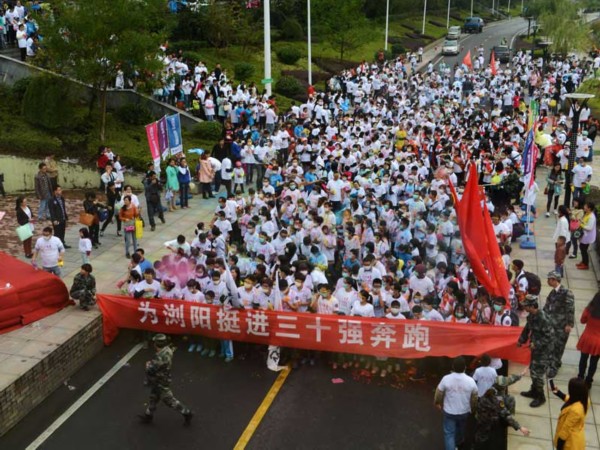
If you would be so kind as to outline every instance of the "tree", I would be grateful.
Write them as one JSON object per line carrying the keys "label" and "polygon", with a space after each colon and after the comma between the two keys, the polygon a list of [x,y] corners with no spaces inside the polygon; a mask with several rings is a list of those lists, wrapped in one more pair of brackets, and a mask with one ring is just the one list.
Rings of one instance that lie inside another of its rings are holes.
{"label": "tree", "polygon": [[573,50],[584,50],[589,44],[589,26],[578,12],[580,5],[576,2],[567,2],[563,0],[545,0],[539,6],[539,21],[542,25],[541,33],[549,38],[552,42],[551,48],[555,51],[564,55]]}
{"label": "tree", "polygon": [[119,69],[123,71],[126,78],[144,81],[156,81],[156,76],[162,68],[162,62],[158,59],[159,45],[164,41],[172,16],[168,13],[165,0],[89,0],[78,2],[67,0],[56,0],[51,3],[51,12],[40,19],[40,30],[44,37],[40,56],[48,68],[92,86],[99,98],[101,114],[100,141],[104,142],[106,122],[106,91],[113,84]]}
{"label": "tree", "polygon": [[314,3],[313,22],[318,32],[322,34],[323,40],[327,40],[330,45],[335,49],[339,50],[340,60],[343,60],[345,52],[359,48],[364,39],[368,22],[363,13],[364,0],[316,0]]}

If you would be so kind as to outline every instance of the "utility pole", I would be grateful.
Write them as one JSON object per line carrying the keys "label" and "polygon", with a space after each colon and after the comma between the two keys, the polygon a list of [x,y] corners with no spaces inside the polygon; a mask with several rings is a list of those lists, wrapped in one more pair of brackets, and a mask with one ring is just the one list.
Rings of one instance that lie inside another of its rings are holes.
{"label": "utility pole", "polygon": [[270,0],[265,0],[263,4],[264,6],[264,66],[265,88],[267,96],[270,96],[272,92],[271,53],[271,43],[270,20]]}
{"label": "utility pole", "polygon": [[[384,50],[387,51],[388,49],[388,42],[389,22],[389,6],[390,0],[387,0],[386,5],[386,18],[385,33],[385,37]],[[310,4],[310,0],[308,0],[309,2]]]}
{"label": "utility pole", "polygon": [[451,0],[448,0],[447,17],[447,29],[449,29],[450,17]]}
{"label": "utility pole", "polygon": [[425,34],[426,16],[427,4],[427,0],[424,0],[423,18],[422,29],[422,33],[420,34]]}
{"label": "utility pole", "polygon": [[[308,56],[308,82],[309,86],[312,86],[312,53],[311,30],[311,0],[307,0],[307,34]],[[387,35],[386,40],[387,42]]]}

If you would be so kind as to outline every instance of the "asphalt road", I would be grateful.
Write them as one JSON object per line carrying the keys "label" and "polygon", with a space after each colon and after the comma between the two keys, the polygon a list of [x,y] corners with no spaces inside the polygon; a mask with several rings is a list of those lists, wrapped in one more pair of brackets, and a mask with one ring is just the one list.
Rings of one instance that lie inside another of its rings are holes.
{"label": "asphalt road", "polygon": [[520,18],[514,18],[509,21],[503,21],[499,23],[493,23],[484,27],[484,31],[479,34],[462,34],[460,40],[461,51],[459,55],[455,56],[441,56],[441,43],[438,47],[439,55],[433,58],[433,62],[436,67],[442,60],[449,66],[453,67],[455,63],[460,63],[469,50],[471,50],[472,59],[479,54],[477,50],[482,43],[485,49],[484,56],[486,58],[485,63],[488,64],[490,52],[493,47],[500,44],[502,38],[506,38],[507,42],[511,44],[513,37],[527,30],[527,20]]}

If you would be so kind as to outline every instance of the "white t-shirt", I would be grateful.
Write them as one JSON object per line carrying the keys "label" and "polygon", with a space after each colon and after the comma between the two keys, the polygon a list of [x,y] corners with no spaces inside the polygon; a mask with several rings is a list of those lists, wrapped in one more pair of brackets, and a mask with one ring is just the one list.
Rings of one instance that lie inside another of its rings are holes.
{"label": "white t-shirt", "polygon": [[351,315],[355,316],[366,317],[374,317],[374,309],[372,304],[368,303],[362,305],[358,299],[353,305],[351,311]]}
{"label": "white t-shirt", "polygon": [[35,245],[35,250],[38,254],[42,267],[47,268],[57,267],[60,253],[65,251],[64,247],[60,239],[56,236],[52,236],[47,241],[44,237],[38,238]]}
{"label": "white t-shirt", "polygon": [[497,373],[495,369],[489,366],[485,367],[480,367],[476,369],[473,375],[473,380],[476,382],[478,391],[478,396],[481,397],[485,394],[485,392],[493,386],[496,381],[497,377]]}
{"label": "white t-shirt", "polygon": [[453,372],[443,377],[437,388],[440,391],[444,393],[443,409],[447,414],[460,415],[470,413],[471,409],[470,399],[472,394],[478,391],[476,382],[470,377],[464,373],[455,373]]}

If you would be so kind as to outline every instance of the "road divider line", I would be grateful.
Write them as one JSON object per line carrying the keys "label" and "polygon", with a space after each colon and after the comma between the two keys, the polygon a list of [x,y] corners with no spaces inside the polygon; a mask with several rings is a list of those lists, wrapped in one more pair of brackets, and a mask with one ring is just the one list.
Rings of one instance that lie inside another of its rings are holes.
{"label": "road divider line", "polygon": [[60,416],[43,432],[25,449],[27,450],[35,450],[40,446],[58,429],[107,382],[139,352],[143,345],[140,343],[136,345],[103,376],[79,398]]}
{"label": "road divider line", "polygon": [[266,395],[234,447],[234,450],[244,450],[276,397],[281,389],[288,376],[291,371],[292,370],[288,367],[281,371]]}

